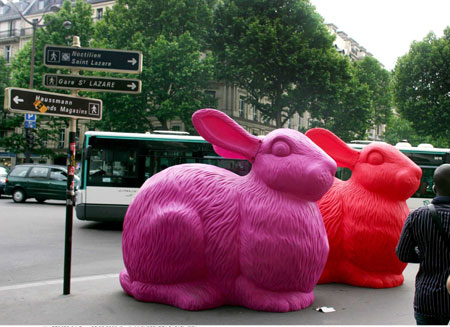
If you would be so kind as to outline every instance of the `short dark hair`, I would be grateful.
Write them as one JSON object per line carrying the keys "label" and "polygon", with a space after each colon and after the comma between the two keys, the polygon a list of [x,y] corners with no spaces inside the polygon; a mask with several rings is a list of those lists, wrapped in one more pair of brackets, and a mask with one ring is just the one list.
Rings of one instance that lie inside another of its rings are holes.
{"label": "short dark hair", "polygon": [[450,196],[450,164],[443,164],[436,169],[434,173],[433,180],[435,186],[436,194],[443,196]]}

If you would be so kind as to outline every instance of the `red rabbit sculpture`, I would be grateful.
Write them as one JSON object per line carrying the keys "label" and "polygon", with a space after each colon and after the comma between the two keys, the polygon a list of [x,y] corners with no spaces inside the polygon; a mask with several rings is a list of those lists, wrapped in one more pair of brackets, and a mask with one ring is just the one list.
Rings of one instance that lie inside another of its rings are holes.
{"label": "red rabbit sculpture", "polygon": [[329,241],[330,250],[327,262],[319,282],[324,283],[336,282],[371,288],[387,288],[402,285],[404,278],[402,273],[406,265],[397,258],[395,250],[404,222],[409,212],[406,201],[419,187],[422,170],[396,148],[386,143],[376,142],[366,146],[360,151],[350,147],[330,131],[314,127],[305,134],[334,159],[339,167],[346,167],[353,171],[349,181],[342,181],[336,178],[332,187],[322,198],[319,203]]}

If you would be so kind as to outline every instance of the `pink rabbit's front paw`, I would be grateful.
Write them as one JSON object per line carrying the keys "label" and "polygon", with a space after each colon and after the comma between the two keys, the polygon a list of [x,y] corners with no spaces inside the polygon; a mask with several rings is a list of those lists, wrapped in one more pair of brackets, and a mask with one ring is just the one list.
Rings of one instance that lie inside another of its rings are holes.
{"label": "pink rabbit's front paw", "polygon": [[286,312],[299,310],[310,306],[314,300],[314,296],[313,291],[304,293],[304,292],[295,291],[289,292],[276,292],[259,288],[251,281],[244,276],[240,276],[236,281],[235,291],[238,304],[254,310],[278,312]]}

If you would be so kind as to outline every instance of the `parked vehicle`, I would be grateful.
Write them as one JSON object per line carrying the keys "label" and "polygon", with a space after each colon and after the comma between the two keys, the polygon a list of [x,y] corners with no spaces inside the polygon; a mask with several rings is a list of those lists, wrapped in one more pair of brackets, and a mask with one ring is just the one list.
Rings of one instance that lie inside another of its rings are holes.
{"label": "parked vehicle", "polygon": [[[41,203],[48,199],[61,200],[66,200],[67,176],[67,168],[64,166],[40,164],[21,164],[14,167],[8,175],[6,179],[5,194],[12,195],[13,202],[20,203],[25,201],[29,198],[34,198]],[[75,185],[75,189],[77,189],[79,184],[79,179],[76,175],[74,178]]]}
{"label": "parked vehicle", "polygon": [[0,166],[0,197],[4,194],[4,190],[6,181],[6,177],[8,173],[8,169],[4,167]]}

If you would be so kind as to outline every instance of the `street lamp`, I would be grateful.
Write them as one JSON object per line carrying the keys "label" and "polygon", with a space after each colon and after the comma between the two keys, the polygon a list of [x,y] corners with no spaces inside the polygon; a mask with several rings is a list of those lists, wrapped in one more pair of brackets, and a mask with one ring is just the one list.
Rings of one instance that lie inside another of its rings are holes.
{"label": "street lamp", "polygon": [[[31,21],[24,17],[22,13],[12,1],[7,1],[14,6],[16,10],[19,14],[22,19],[29,24],[32,25],[32,44],[31,61],[30,70],[29,89],[33,89],[34,85],[34,73],[35,53],[36,33],[37,27],[44,27],[49,25],[53,20],[49,22],[44,24],[40,24],[43,18],[44,18],[44,14],[50,11],[53,12],[58,12],[60,9],[60,7],[56,5],[47,6],[44,10],[42,15],[40,19],[35,19]],[[31,163],[30,156],[30,141],[31,137],[30,128],[25,127],[25,163]]]}

